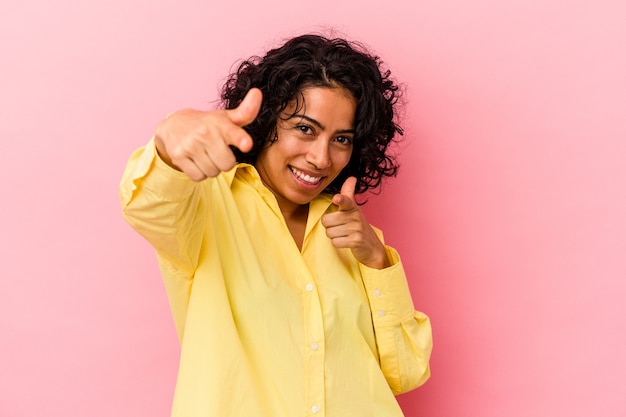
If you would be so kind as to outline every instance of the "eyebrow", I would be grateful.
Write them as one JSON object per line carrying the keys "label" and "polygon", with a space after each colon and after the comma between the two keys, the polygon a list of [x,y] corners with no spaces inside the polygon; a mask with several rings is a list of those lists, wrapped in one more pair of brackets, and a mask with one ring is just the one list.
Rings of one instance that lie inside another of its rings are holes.
{"label": "eyebrow", "polygon": [[[303,114],[295,114],[291,117],[295,118],[298,117],[305,120],[319,128],[319,129],[324,130],[326,129],[324,125],[323,125],[318,121],[310,117]],[[355,133],[355,129],[341,129],[334,132],[337,133],[349,133],[353,134]]]}

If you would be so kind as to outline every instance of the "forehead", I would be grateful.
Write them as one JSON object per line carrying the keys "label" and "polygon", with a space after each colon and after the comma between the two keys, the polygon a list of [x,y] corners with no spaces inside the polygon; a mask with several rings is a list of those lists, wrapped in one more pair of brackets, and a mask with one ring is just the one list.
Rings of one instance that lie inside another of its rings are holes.
{"label": "forehead", "polygon": [[354,121],[356,111],[357,101],[348,89],[341,87],[308,87],[303,89],[295,99],[290,102],[283,113],[285,117],[284,120],[306,116],[315,120],[323,124],[327,123],[346,125],[342,128],[352,128]]}

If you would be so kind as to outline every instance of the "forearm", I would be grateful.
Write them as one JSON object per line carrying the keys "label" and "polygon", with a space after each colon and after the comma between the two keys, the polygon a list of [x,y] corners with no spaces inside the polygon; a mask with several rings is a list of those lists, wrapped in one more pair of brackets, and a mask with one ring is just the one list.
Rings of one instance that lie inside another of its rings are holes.
{"label": "forearm", "polygon": [[165,164],[157,155],[154,144],[152,140],[147,146],[134,153],[130,159],[120,185],[120,198],[123,214],[128,223],[139,233],[164,257],[178,267],[188,270],[193,269],[200,239],[199,233],[203,228],[198,224],[204,220],[194,215],[200,205],[205,204],[203,195],[197,189],[203,186],[192,181],[182,173],[174,170]]}
{"label": "forearm", "polygon": [[383,270],[376,270],[362,266],[361,268],[370,304],[381,368],[392,390],[397,394],[408,391],[424,383],[430,377],[429,361],[432,348],[432,332],[430,322],[426,315],[415,310],[402,264],[396,252],[391,248],[387,247],[387,253],[393,265]]}

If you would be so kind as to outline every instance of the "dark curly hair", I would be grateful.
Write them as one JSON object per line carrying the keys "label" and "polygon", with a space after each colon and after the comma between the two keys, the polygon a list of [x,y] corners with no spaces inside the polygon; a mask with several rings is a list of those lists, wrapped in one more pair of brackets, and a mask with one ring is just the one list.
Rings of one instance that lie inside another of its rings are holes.
{"label": "dark curly hair", "polygon": [[324,192],[335,194],[339,192],[344,181],[350,176],[357,177],[356,194],[380,187],[383,177],[396,175],[398,167],[394,157],[386,150],[396,134],[404,134],[394,116],[394,108],[399,98],[399,89],[390,77],[390,70],[382,71],[380,57],[370,55],[360,44],[339,38],[331,39],[317,35],[308,34],[293,38],[280,47],[269,51],[264,57],[255,56],[242,62],[236,71],[229,76],[222,89],[221,97],[224,108],[229,109],[237,107],[251,88],[256,87],[263,92],[263,102],[256,120],[244,128],[253,138],[254,145],[250,152],[244,154],[233,148],[239,162],[255,163],[259,154],[267,143],[273,140],[277,120],[290,103],[300,98],[302,90],[309,87],[342,87],[350,91],[357,101],[353,150],[349,163]]}

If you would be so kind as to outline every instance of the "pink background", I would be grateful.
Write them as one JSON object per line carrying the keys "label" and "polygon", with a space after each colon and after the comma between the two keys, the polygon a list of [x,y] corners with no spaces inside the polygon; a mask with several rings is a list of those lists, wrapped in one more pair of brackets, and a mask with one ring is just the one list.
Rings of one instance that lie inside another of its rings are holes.
{"label": "pink background", "polygon": [[407,416],[452,417],[622,417],[626,415],[626,361],[624,353],[626,318],[626,8],[617,1],[506,0],[372,1],[355,0],[210,2],[178,0],[122,1],[4,1],[0,15],[1,240],[0,321],[0,415],[9,417],[168,416],[178,359],[178,343],[151,248],[121,220],[116,187],[130,151],[148,141],[155,124],[168,112],[184,107],[211,108],[219,84],[237,59],[261,52],[284,37],[329,25],[377,50],[407,87],[406,138],[402,145],[400,176],[366,206],[371,221],[385,230],[388,241],[402,253],[417,306],[431,316],[436,337],[431,379],[424,387],[399,397]]}

